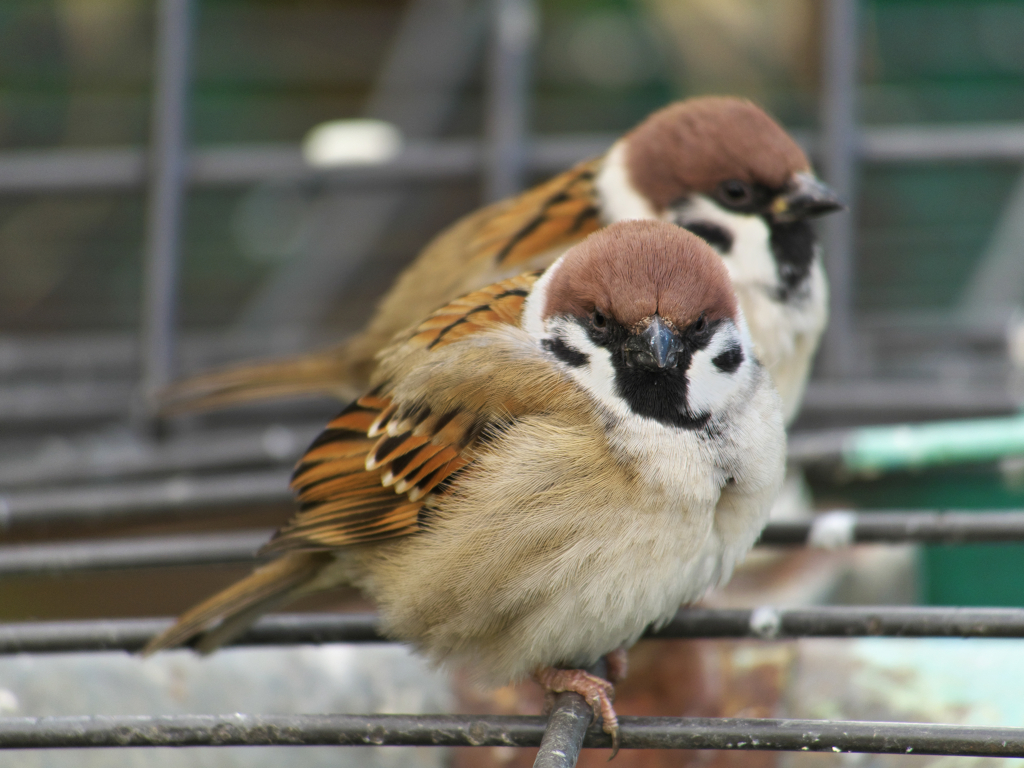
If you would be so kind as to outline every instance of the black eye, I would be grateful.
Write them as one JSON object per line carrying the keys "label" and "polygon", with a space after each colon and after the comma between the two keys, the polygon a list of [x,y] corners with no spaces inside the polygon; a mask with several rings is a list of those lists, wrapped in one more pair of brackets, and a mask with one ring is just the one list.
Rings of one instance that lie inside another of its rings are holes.
{"label": "black eye", "polygon": [[703,333],[707,330],[708,324],[707,320],[704,314],[701,314],[692,326],[694,331],[699,334]]}
{"label": "black eye", "polygon": [[598,330],[604,330],[607,325],[607,319],[603,313],[599,310],[595,309],[591,316],[591,323],[592,327]]}
{"label": "black eye", "polygon": [[735,207],[749,204],[753,198],[753,191],[747,183],[736,179],[732,179],[722,182],[719,186],[718,191],[720,200],[727,205]]}

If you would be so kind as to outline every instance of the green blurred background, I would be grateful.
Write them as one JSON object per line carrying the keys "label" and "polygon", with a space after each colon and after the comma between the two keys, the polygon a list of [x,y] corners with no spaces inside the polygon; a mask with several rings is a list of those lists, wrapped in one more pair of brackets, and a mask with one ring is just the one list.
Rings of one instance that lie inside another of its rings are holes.
{"label": "green blurred background", "polygon": [[[818,126],[822,6],[817,0],[543,0],[530,129],[537,133],[622,132],[671,99],[716,91],[750,96],[797,132],[812,133]],[[322,121],[359,116],[402,16],[404,3],[383,0],[198,0],[190,138],[199,147],[240,143],[296,143]],[[0,5],[0,152],[66,147],[142,146],[148,141],[155,7],[145,0],[4,0]],[[1005,162],[863,164],[857,210],[856,309],[865,324],[912,314],[921,319],[955,317],[1022,177],[1020,166]],[[1024,122],[1024,1],[873,0],[861,3],[860,121],[866,125]],[[0,334],[29,337],[81,332],[132,332],[139,326],[144,200],[141,191],[0,195]],[[195,189],[189,192],[184,233],[180,323],[189,331],[229,331],[239,326],[260,287],[304,253],[322,189],[270,182],[252,187]],[[448,181],[418,187],[404,200],[397,222],[337,289],[333,309],[317,330],[320,337],[341,337],[355,328],[394,275],[438,229],[481,203],[477,181]],[[1024,472],[1012,462],[873,479],[811,475],[817,502],[869,508],[988,508],[1024,506]],[[922,559],[923,601],[944,604],[1024,605],[1024,547],[928,547]],[[444,137],[478,137],[483,129],[483,64],[466,82],[443,132]]]}
{"label": "green blurred background", "polygon": [[[544,0],[531,129],[542,134],[624,130],[670,99],[711,92],[739,93],[755,98],[791,128],[814,128],[818,106],[820,4],[814,0],[696,0]],[[386,0],[203,0],[198,3],[191,137],[198,146],[242,142],[296,142],[321,121],[359,115],[404,5]],[[0,4],[0,149],[141,144],[147,139],[152,52],[153,6],[142,0],[6,0]],[[1024,120],[1024,1],[878,0],[862,4],[861,120],[868,125]],[[43,333],[71,329],[132,329],[138,324],[142,202],[134,193],[1,197],[0,206],[0,329]],[[1020,169],[1004,163],[864,167],[858,229],[857,306],[865,312],[953,308],[980,257]],[[296,232],[309,201],[293,190],[218,189],[191,193],[185,235],[182,319],[187,328],[230,325],[262,279],[302,247]],[[403,218],[408,222],[373,257],[401,263],[434,231],[478,202],[474,185],[446,184],[441,195],[424,195]],[[478,76],[467,84],[445,134],[469,137],[481,133],[481,82]],[[382,286],[354,280],[339,293],[339,306]],[[345,331],[352,315],[341,308],[330,322]],[[270,213],[276,224],[260,233],[252,222]]]}

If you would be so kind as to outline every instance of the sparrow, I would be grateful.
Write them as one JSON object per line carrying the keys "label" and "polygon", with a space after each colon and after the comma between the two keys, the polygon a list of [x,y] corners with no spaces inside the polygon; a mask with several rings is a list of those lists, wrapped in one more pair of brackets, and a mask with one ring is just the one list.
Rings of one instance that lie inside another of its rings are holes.
{"label": "sparrow", "polygon": [[326,393],[347,400],[363,389],[376,364],[376,355],[394,335],[445,301],[527,270],[548,267],[569,247],[602,226],[627,219],[660,219],[683,227],[705,239],[721,256],[745,314],[759,358],[771,374],[782,397],[787,424],[797,413],[814,353],[827,320],[827,286],[810,219],[842,207],[836,195],[815,178],[805,153],[775,121],[750,101],[728,97],[702,97],[678,102],[652,114],[601,157],[581,164],[525,192],[467,215],[436,236],[395,282],[362,332],[339,346],[311,354],[217,371],[181,382],[168,390],[163,401],[166,414],[272,397]]}
{"label": "sparrow", "polygon": [[576,690],[591,703],[608,733],[618,736],[610,683],[583,668],[634,643],[650,625],[658,625],[726,579],[757,538],[784,475],[785,437],[780,400],[758,360],[722,259],[699,237],[666,222],[630,220],[601,230],[567,251],[549,270],[512,277],[455,300],[397,337],[382,355],[369,391],[329,423],[298,463],[292,483],[301,507],[263,549],[277,558],[191,610],[145,648],[146,653],[192,641],[199,651],[210,651],[249,625],[258,615],[302,595],[344,584],[356,585],[378,604],[383,634],[412,645],[436,664],[465,666],[482,683],[498,686],[532,676],[550,692]]}

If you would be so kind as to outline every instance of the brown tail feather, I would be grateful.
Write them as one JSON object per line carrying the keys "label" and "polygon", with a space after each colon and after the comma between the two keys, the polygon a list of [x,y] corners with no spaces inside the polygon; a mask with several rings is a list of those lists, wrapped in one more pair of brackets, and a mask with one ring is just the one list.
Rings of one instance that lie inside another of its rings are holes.
{"label": "brown tail feather", "polygon": [[357,338],[345,344],[315,353],[230,367],[187,379],[172,385],[161,393],[161,413],[169,415],[215,409],[253,401],[300,396],[327,395],[346,400],[359,395],[371,371],[376,348],[366,350],[362,338]]}
{"label": "brown tail feather", "polygon": [[289,600],[333,558],[326,552],[294,552],[279,558],[255,570],[251,575],[220,592],[183,614],[173,626],[150,641],[141,652],[143,656],[186,643],[198,635],[203,635],[196,648],[204,653],[209,653],[243,631],[266,611]]}

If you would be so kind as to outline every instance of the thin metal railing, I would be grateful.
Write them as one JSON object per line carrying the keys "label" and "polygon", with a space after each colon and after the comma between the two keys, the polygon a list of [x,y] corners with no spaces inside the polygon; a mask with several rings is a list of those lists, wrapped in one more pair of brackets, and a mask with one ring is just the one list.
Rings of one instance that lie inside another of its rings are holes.
{"label": "thin metal railing", "polygon": [[[190,187],[238,186],[269,181],[301,181],[341,186],[376,186],[384,184],[470,179],[478,176],[488,162],[485,143],[476,139],[410,139],[396,158],[376,164],[317,168],[304,161],[300,145],[284,143],[258,143],[192,147],[186,155],[185,180]],[[861,126],[851,144],[858,161],[878,164],[934,162],[1024,161],[1024,122],[939,125]],[[66,148],[0,151],[0,194],[82,190],[128,190],[142,188],[146,181],[146,151],[140,147]],[[521,170],[535,174],[554,173],[605,151],[619,136],[609,133],[575,133],[566,135],[538,134],[523,138]],[[810,154],[823,154],[823,137],[806,132],[793,131],[799,141]]]}
{"label": "thin metal railing", "polygon": [[[18,544],[0,546],[0,577],[46,575],[158,567],[209,566],[258,562],[258,550],[272,537],[272,528],[215,533],[135,537]],[[769,522],[757,543],[761,546],[804,546],[827,549],[837,549],[858,544],[901,543],[1002,543],[1024,541],[1024,511],[932,512],[853,512],[838,510],[807,520]]]}
{"label": "thin metal railing", "polygon": [[0,496],[0,528],[18,525],[39,525],[60,522],[80,522],[133,518],[149,518],[173,516],[203,509],[228,508],[246,504],[288,503],[294,500],[288,486],[291,470],[285,468],[260,471],[223,472],[212,476],[181,475],[149,481],[122,482],[114,485],[75,487],[51,490],[18,491]]}
{"label": "thin metal railing", "polygon": [[[475,139],[409,139],[396,158],[369,165],[342,165],[327,168],[310,165],[304,158],[299,145],[285,143],[238,144],[190,148],[184,175],[189,186],[202,187],[238,186],[270,181],[289,181],[323,185],[328,188],[359,187],[472,179],[478,177],[487,162],[485,142]],[[68,148],[0,151],[0,194],[77,190],[126,190],[142,188],[146,179],[145,150],[135,147],[113,147],[92,149]],[[534,136],[522,147],[521,170],[531,173],[554,173],[590,157],[603,153],[618,136],[609,133]]]}
{"label": "thin metal railing", "polygon": [[159,392],[175,378],[177,362],[177,324],[179,267],[185,200],[185,174],[189,105],[189,75],[191,70],[192,0],[163,0],[158,5],[155,75],[151,121],[151,146],[148,200],[145,231],[145,272],[141,318],[142,354],[140,379],[142,418],[149,419],[156,413]]}
{"label": "thin metal railing", "polygon": [[857,0],[828,0],[824,3],[822,53],[822,81],[820,104],[820,119],[822,130],[822,148],[821,157],[825,178],[846,204],[846,210],[829,216],[822,224],[824,261],[830,284],[829,322],[819,354],[822,371],[834,378],[843,378],[855,373],[857,339],[854,314],[854,242],[857,205],[856,173],[857,169],[857,86],[860,43]]}
{"label": "thin metal railing", "polygon": [[9,493],[19,489],[43,488],[101,481],[119,481],[192,472],[213,473],[260,466],[291,465],[322,430],[325,421],[303,423],[271,423],[264,426],[210,429],[168,437],[159,441],[139,439],[134,435],[90,435],[62,441],[59,448],[46,447],[34,452],[26,452],[0,461],[0,488]]}
{"label": "thin metal railing", "polygon": [[85,572],[151,568],[221,565],[240,563],[253,564],[257,559],[257,552],[271,537],[273,528],[241,532],[161,536],[0,546],[0,577],[65,574]]}
{"label": "thin metal railing", "polygon": [[[346,746],[479,746],[538,747],[547,729],[547,718],[530,716],[372,715],[228,715],[98,716],[81,717],[0,718],[0,749],[111,747]],[[879,722],[770,719],[621,717],[620,721],[622,749],[709,749],[978,756],[989,757],[1024,757],[1024,728]],[[609,748],[611,738],[593,726],[583,732],[582,747]]]}
{"label": "thin metal railing", "polygon": [[485,117],[486,151],[483,198],[489,203],[517,194],[525,186],[527,139],[530,131],[529,120],[530,114],[532,61],[538,38],[538,11],[532,0],[489,0],[492,34],[487,71],[487,92],[488,100]]}
{"label": "thin metal railing", "polygon": [[[764,606],[752,609],[685,608],[663,627],[645,634],[648,639],[747,639],[774,640],[813,637],[823,638],[888,637],[1024,638],[1024,608],[976,608],[857,606],[819,606],[803,608],[779,608]],[[0,624],[0,654],[25,653],[82,653],[116,651],[135,652],[171,624],[172,619],[118,619],[12,623]],[[391,642],[379,632],[376,615],[349,613],[310,613],[306,614],[274,614],[266,616],[230,644],[234,646]]]}

